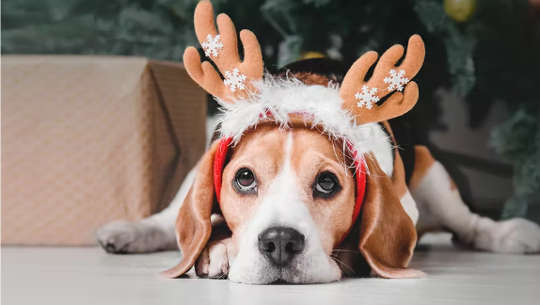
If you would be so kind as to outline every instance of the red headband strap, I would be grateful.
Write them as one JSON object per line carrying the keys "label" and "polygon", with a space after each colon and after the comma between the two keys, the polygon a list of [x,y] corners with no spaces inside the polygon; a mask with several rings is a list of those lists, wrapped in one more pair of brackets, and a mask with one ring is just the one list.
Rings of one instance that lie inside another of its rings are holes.
{"label": "red headband strap", "polygon": [[359,157],[357,151],[353,146],[351,142],[347,141],[347,144],[349,151],[353,152],[353,156],[355,168],[356,180],[356,199],[355,206],[353,211],[352,224],[354,225],[358,217],[364,200],[366,185],[366,172],[365,161]]}
{"label": "red headband strap", "polygon": [[216,197],[219,205],[220,203],[220,196],[222,184],[222,174],[226,159],[229,145],[232,141],[232,138],[224,138],[219,140],[220,142],[214,157],[213,172],[213,176],[214,186]]}

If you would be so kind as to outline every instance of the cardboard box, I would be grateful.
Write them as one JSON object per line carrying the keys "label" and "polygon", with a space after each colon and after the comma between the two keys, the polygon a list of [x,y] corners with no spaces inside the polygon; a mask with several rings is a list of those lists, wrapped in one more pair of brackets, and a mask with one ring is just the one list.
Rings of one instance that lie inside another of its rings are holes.
{"label": "cardboard box", "polygon": [[182,180],[203,152],[205,144],[206,95],[189,77],[181,64],[132,57],[67,56],[2,56],[2,244],[45,245],[95,245],[94,231],[98,226],[116,219],[136,220],[156,212],[165,207],[176,193]]}

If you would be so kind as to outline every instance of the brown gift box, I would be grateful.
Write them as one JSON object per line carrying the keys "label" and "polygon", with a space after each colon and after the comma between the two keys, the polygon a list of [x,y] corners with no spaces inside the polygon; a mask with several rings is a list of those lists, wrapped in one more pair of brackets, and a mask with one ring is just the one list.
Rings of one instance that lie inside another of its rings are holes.
{"label": "brown gift box", "polygon": [[181,181],[203,152],[205,141],[206,95],[188,76],[181,64],[129,57],[67,56],[2,56],[2,244],[47,245],[95,245],[94,231],[97,227],[116,219],[136,220],[156,212],[168,204],[178,189]]}

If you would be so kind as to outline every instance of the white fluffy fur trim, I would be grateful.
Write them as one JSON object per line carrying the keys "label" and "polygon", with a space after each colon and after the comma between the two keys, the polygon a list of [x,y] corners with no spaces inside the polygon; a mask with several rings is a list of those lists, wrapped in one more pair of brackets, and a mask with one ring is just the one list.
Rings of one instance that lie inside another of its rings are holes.
{"label": "white fluffy fur trim", "polygon": [[337,85],[322,86],[318,85],[306,85],[297,79],[293,78],[277,78],[267,74],[264,80],[254,84],[259,92],[255,94],[251,94],[249,98],[228,103],[216,98],[221,107],[222,112],[218,119],[221,124],[220,132],[222,137],[233,137],[233,144],[238,143],[244,132],[256,126],[262,120],[266,121],[270,120],[285,128],[289,122],[289,113],[308,113],[309,117],[306,121],[306,126],[319,126],[323,128],[323,132],[333,139],[346,139],[352,143],[357,152],[361,154],[373,152],[383,171],[388,175],[392,175],[393,165],[392,148],[391,141],[378,123],[370,123],[356,126],[353,115],[341,107],[343,101],[339,95],[339,89]]}

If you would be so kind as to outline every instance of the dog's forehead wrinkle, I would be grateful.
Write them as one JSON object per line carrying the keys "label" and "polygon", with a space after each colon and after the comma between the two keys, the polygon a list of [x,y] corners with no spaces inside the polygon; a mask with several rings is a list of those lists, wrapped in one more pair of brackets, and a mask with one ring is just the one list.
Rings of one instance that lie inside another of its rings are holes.
{"label": "dog's forehead wrinkle", "polygon": [[290,167],[292,151],[293,141],[293,134],[291,130],[288,130],[287,133],[287,138],[285,144],[284,150],[285,154],[285,167]]}

